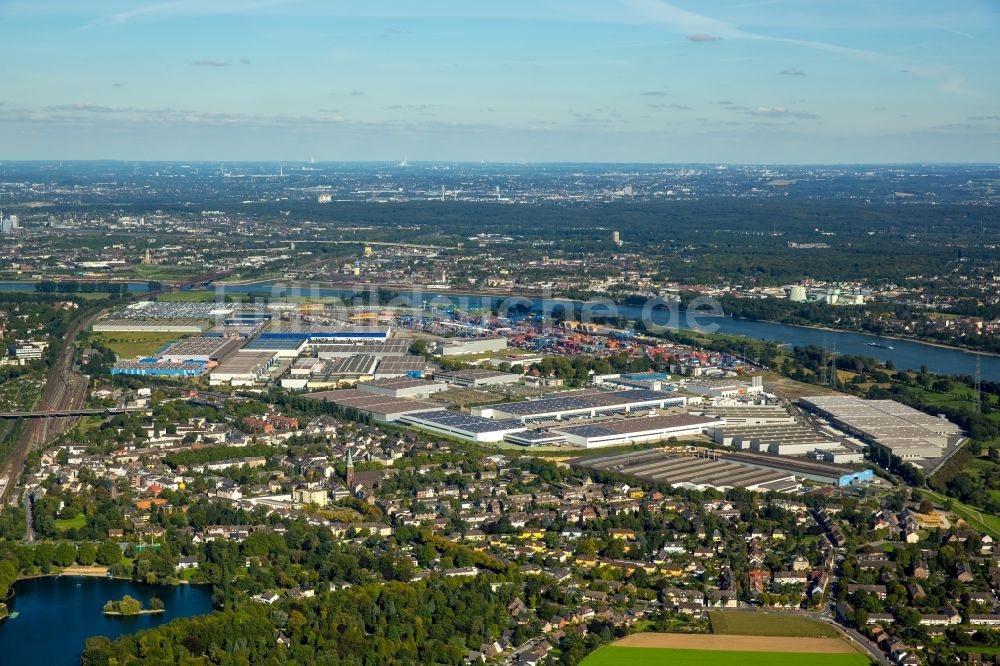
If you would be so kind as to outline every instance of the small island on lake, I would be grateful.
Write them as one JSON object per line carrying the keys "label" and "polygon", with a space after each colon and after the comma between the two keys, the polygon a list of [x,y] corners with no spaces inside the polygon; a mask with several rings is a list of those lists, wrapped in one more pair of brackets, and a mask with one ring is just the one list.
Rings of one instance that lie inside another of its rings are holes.
{"label": "small island on lake", "polygon": [[131,616],[145,614],[153,614],[165,612],[163,602],[159,598],[153,597],[149,603],[149,609],[145,608],[141,600],[132,597],[126,594],[119,600],[110,600],[106,602],[103,608],[103,614],[108,615]]}

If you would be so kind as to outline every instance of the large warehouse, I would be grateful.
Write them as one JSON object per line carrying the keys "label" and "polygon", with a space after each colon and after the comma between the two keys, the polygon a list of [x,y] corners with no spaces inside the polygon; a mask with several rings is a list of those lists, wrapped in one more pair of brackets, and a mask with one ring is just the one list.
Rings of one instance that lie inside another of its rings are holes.
{"label": "large warehouse", "polygon": [[306,398],[329,402],[342,408],[355,410],[380,422],[393,422],[405,415],[441,410],[441,404],[436,402],[403,398],[399,398],[351,389],[318,392],[305,395]]}
{"label": "large warehouse", "polygon": [[358,385],[358,390],[387,396],[395,398],[413,398],[422,399],[447,389],[447,385],[435,381],[420,379],[393,378],[395,379],[379,379],[367,382],[363,382]]}
{"label": "large warehouse", "polygon": [[389,340],[384,343],[358,343],[354,344],[346,343],[315,344],[311,346],[316,351],[319,358],[328,359],[346,357],[361,353],[376,356],[380,358],[391,357],[407,357],[410,343],[404,340]]}
{"label": "large warehouse", "polygon": [[467,355],[506,350],[508,345],[507,337],[492,337],[490,338],[451,338],[439,341],[435,347],[435,354],[442,356]]}
{"label": "large warehouse", "polygon": [[210,372],[209,379],[209,385],[218,385],[228,383],[234,386],[246,386],[255,384],[262,380],[277,361],[277,354],[270,352],[248,352],[231,355]]}
{"label": "large warehouse", "polygon": [[659,409],[685,406],[686,398],[674,394],[638,389],[631,390],[602,392],[588,391],[578,391],[555,397],[511,403],[504,403],[473,408],[473,414],[487,418],[506,419],[516,419],[522,422],[563,419],[569,417],[593,417],[604,414],[626,413],[639,409]]}
{"label": "large warehouse", "polygon": [[350,341],[365,342],[380,342],[387,341],[391,334],[391,329],[387,327],[375,326],[327,326],[305,323],[275,322],[259,335],[263,339],[301,339],[314,343],[326,341],[331,342],[346,342]]}
{"label": "large warehouse", "polygon": [[804,455],[813,453],[817,450],[830,450],[843,448],[841,443],[821,434],[812,428],[802,424],[790,423],[754,426],[725,426],[713,429],[711,434],[715,443],[739,449],[782,455]]}
{"label": "large warehouse", "polygon": [[234,351],[239,345],[239,340],[231,338],[205,337],[190,337],[174,343],[159,354],[160,359],[167,362],[201,361],[199,362],[220,361]]}
{"label": "large warehouse", "polygon": [[647,482],[698,490],[713,489],[723,491],[733,488],[744,488],[757,492],[795,492],[800,485],[792,474],[746,466],[722,459],[673,454],[659,448],[647,451],[573,460],[570,465],[577,468],[625,474]]}
{"label": "large warehouse", "polygon": [[241,353],[247,353],[270,352],[277,354],[279,358],[295,358],[301,354],[306,345],[306,340],[302,339],[266,338],[259,336],[248,341],[240,350]]}
{"label": "large warehouse", "polygon": [[569,444],[585,448],[592,448],[627,445],[661,441],[674,437],[689,436],[704,433],[707,428],[721,426],[723,422],[714,418],[681,414],[675,415],[635,418],[551,429],[551,433],[562,435]]}
{"label": "large warehouse", "polygon": [[843,395],[806,397],[800,398],[799,403],[802,407],[829,419],[835,426],[875,446],[882,447],[903,460],[915,460],[940,457],[949,440],[962,434],[959,427],[943,418],[931,416],[891,400],[869,400]]}
{"label": "large warehouse", "polygon": [[509,434],[525,431],[526,427],[516,420],[498,420],[479,417],[459,412],[444,409],[436,411],[408,414],[399,419],[400,423],[473,442],[500,442]]}
{"label": "large warehouse", "polygon": [[450,384],[465,387],[478,387],[494,385],[503,385],[516,383],[521,379],[520,375],[493,370],[472,368],[452,371],[443,371],[435,373],[435,378]]}

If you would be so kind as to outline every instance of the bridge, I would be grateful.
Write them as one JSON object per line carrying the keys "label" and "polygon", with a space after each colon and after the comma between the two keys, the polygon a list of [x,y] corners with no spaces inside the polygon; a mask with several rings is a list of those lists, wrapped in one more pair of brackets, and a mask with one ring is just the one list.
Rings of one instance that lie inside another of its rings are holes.
{"label": "bridge", "polygon": [[0,412],[0,419],[19,419],[24,418],[28,419],[49,418],[93,416],[108,416],[148,411],[146,407],[133,407],[129,408],[119,407],[112,408],[93,408],[61,409],[42,411],[10,412]]}

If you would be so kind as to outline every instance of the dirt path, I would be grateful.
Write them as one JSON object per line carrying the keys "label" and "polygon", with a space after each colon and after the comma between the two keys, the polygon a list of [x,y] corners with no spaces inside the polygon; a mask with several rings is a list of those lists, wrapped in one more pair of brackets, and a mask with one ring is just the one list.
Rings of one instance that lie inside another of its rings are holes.
{"label": "dirt path", "polygon": [[847,653],[855,651],[849,644],[838,638],[773,637],[731,635],[694,634],[638,633],[626,637],[614,643],[615,646],[627,647],[664,648],[758,652],[827,653]]}

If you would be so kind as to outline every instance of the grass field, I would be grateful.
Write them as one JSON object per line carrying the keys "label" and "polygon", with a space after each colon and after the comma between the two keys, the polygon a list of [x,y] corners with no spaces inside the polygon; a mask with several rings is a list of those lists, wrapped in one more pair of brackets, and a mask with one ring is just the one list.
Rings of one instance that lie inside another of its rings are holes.
{"label": "grass field", "polygon": [[167,293],[157,297],[157,300],[165,302],[210,302],[216,300],[217,295],[214,290],[192,290],[188,291],[175,291]]}
{"label": "grass field", "polygon": [[751,666],[867,666],[872,662],[858,652],[834,653],[754,652],[663,648],[643,648],[608,645],[599,649],[584,659],[579,666],[700,666],[709,665],[724,666],[728,665]]}
{"label": "grass field", "polygon": [[839,633],[832,627],[811,619],[783,614],[760,612],[736,612],[714,611],[709,613],[713,634],[796,637],[838,637]]}
{"label": "grass field", "polygon": [[1000,539],[1000,517],[986,513],[974,507],[962,503],[955,499],[947,497],[937,492],[925,489],[919,489],[919,491],[938,503],[951,502],[952,511],[967,522],[971,527],[989,535],[995,539]]}
{"label": "grass field", "polygon": [[83,514],[78,514],[77,516],[71,519],[56,519],[54,522],[56,530],[65,531],[71,529],[79,529],[85,526],[86,522],[86,516]]}
{"label": "grass field", "polygon": [[132,332],[108,332],[95,334],[95,338],[113,351],[122,359],[130,359],[140,356],[146,356],[157,352],[167,344],[187,336],[180,333],[154,333]]}

